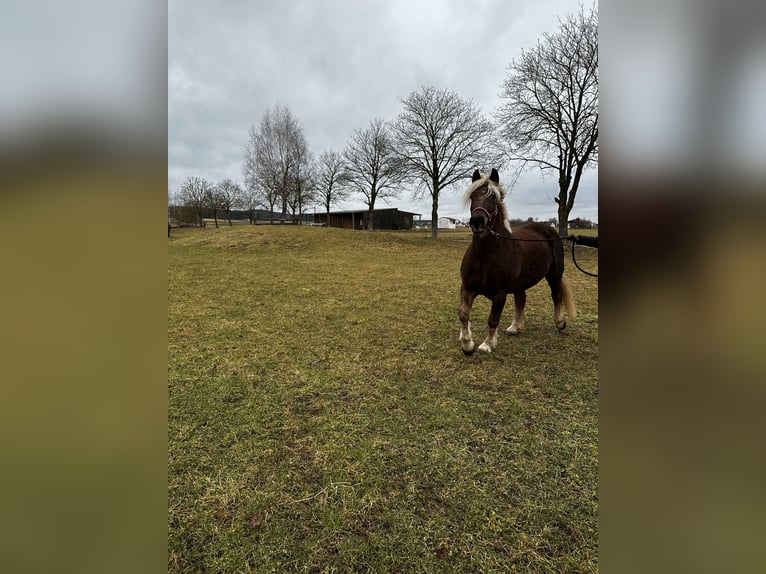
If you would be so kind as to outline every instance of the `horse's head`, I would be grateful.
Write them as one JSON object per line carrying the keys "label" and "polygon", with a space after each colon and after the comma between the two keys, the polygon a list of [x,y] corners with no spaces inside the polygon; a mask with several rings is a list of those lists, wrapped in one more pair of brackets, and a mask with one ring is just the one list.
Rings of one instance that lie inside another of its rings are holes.
{"label": "horse's head", "polygon": [[508,233],[511,232],[504,203],[505,192],[499,181],[499,176],[497,170],[493,168],[489,176],[482,174],[477,170],[473,173],[471,185],[465,195],[466,203],[470,202],[470,210],[471,214],[469,224],[473,234],[482,234],[485,230],[493,228],[498,217],[503,222]]}

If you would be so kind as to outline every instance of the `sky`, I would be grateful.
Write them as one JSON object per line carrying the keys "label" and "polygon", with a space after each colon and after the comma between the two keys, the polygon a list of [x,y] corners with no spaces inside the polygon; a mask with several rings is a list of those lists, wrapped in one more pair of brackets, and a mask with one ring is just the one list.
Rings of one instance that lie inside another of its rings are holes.
{"label": "sky", "polygon": [[[498,94],[512,59],[519,57],[523,48],[532,48],[544,32],[556,32],[559,18],[579,10],[578,0],[451,0],[429,1],[399,0],[316,0],[202,2],[171,0],[168,4],[168,189],[175,193],[187,176],[200,176],[214,183],[228,177],[242,183],[242,161],[250,127],[257,127],[266,110],[278,104],[288,106],[302,126],[311,152],[316,156],[326,150],[343,151],[354,130],[367,127],[373,118],[392,119],[402,110],[401,100],[424,86],[444,87],[476,102],[487,118],[503,103]],[[534,168],[523,175],[506,197],[510,217],[546,219],[556,216],[557,179]],[[598,221],[597,169],[587,170],[570,216]],[[461,199],[465,187],[459,184],[440,193],[439,215],[466,218],[468,212]],[[375,207],[395,207],[431,218],[431,198],[413,201],[412,189],[403,189],[400,198]],[[365,206],[357,195],[334,209],[359,209]],[[501,182],[511,182],[511,172],[501,172]]]}

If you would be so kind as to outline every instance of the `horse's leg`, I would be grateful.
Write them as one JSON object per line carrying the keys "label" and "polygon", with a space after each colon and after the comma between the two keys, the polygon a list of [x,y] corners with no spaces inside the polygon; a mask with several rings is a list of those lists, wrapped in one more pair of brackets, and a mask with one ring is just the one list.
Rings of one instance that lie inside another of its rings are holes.
{"label": "horse's leg", "polygon": [[551,290],[551,295],[554,305],[554,323],[557,329],[562,330],[566,327],[567,323],[563,312],[564,306],[562,282],[561,276],[557,279],[547,279]]}
{"label": "horse's leg", "polygon": [[506,302],[506,294],[504,293],[492,298],[491,308],[488,320],[488,335],[484,342],[478,347],[478,351],[490,353],[497,347],[497,327],[499,323],[502,312]]}
{"label": "horse's leg", "polygon": [[525,323],[525,316],[524,312],[526,300],[526,291],[521,291],[514,294],[515,316],[511,325],[506,330],[506,334],[515,335],[519,333],[523,330]]}
{"label": "horse's leg", "polygon": [[460,298],[461,303],[457,313],[461,323],[461,328],[459,338],[462,350],[465,355],[470,355],[474,353],[475,349],[475,345],[472,336],[469,317],[473,302],[476,296],[476,294],[461,286]]}

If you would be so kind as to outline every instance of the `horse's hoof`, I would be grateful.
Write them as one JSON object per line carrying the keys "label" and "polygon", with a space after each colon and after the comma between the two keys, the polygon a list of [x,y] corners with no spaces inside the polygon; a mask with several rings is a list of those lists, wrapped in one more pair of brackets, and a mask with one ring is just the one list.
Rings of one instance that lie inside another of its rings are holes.
{"label": "horse's hoof", "polygon": [[469,356],[473,355],[475,351],[475,347],[470,350],[467,350],[463,348],[462,351],[463,352],[465,356]]}
{"label": "horse's hoof", "polygon": [[560,324],[556,324],[557,329],[560,330],[564,330],[567,326],[567,325],[566,321],[564,321]]}
{"label": "horse's hoof", "polygon": [[483,343],[478,347],[478,350],[483,353],[491,353],[492,351],[491,347],[490,346]]}
{"label": "horse's hoof", "polygon": [[511,325],[505,330],[506,334],[514,336],[520,334],[521,330],[516,326],[515,325]]}

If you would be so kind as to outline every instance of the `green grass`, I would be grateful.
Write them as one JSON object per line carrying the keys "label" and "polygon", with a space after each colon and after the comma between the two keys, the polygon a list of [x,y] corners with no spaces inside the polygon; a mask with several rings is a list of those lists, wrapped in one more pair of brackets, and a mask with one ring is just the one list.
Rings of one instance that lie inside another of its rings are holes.
{"label": "green grass", "polygon": [[[598,348],[597,280],[576,272],[567,254],[567,273],[580,314],[563,333],[554,329],[549,291],[544,283],[528,291],[526,332],[513,338],[503,335],[494,354],[463,357],[458,341],[459,265],[471,233],[463,229],[443,234],[434,242],[427,232],[359,232],[331,228],[227,226],[217,229],[177,229],[169,241],[169,349],[168,478],[169,532],[168,569],[172,572],[597,572],[597,378]],[[481,297],[474,306],[472,321],[477,344],[484,340],[489,303]],[[581,248],[577,262],[597,273],[597,251]],[[509,325],[513,309],[510,298],[500,326]]]}

